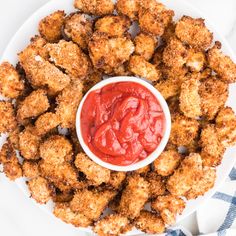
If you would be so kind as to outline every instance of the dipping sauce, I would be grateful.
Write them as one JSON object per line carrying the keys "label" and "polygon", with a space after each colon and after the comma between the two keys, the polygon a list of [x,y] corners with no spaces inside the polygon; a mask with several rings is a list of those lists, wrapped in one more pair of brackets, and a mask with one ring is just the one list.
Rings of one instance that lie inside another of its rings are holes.
{"label": "dipping sauce", "polygon": [[114,165],[125,166],[138,162],[149,156],[158,146],[163,136],[165,129],[165,116],[161,107],[157,99],[149,90],[139,83],[133,82],[117,82],[105,86],[100,89],[90,92],[84,102],[82,107],[80,120],[81,124],[81,132],[85,143],[94,154],[103,161]]}

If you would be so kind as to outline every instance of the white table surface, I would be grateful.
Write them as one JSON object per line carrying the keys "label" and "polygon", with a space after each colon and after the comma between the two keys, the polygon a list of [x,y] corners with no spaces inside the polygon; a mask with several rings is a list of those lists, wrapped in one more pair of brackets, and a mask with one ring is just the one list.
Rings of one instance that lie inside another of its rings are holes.
{"label": "white table surface", "polygon": [[[65,224],[56,218],[49,215],[38,208],[36,204],[32,203],[17,187],[14,183],[10,183],[5,177],[4,175],[0,174],[0,236],[42,236],[46,235],[69,236],[83,236],[85,235],[72,226]],[[21,24],[37,9],[49,0],[0,0],[0,57],[9,41]],[[223,33],[236,53],[236,0],[187,0],[204,12],[206,17],[211,19],[215,24],[219,31]],[[197,235],[198,231],[195,213],[179,223],[188,229],[193,233]]]}

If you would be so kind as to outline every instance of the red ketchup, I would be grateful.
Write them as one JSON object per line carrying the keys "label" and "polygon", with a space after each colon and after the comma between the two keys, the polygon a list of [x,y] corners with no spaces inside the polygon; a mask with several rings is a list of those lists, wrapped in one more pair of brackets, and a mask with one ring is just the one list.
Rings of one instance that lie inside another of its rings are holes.
{"label": "red ketchup", "polygon": [[96,156],[105,162],[116,165],[125,166],[141,161],[150,155],[158,146],[163,136],[165,127],[165,117],[162,109],[157,99],[149,90],[139,83],[131,82],[117,82],[105,86],[100,89],[90,92],[84,102],[81,112],[81,132],[85,143]]}

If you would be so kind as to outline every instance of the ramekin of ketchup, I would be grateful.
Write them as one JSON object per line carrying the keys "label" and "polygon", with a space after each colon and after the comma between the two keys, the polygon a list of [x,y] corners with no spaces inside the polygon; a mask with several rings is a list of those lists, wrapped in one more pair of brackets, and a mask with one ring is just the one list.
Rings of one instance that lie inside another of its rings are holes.
{"label": "ramekin of ketchup", "polygon": [[151,163],[159,156],[166,146],[170,134],[171,124],[170,114],[168,106],[165,100],[159,92],[150,84],[142,79],[134,77],[125,77],[113,77],[102,81],[97,84],[91,89],[87,93],[83,98],[80,104],[77,112],[76,123],[77,133],[81,146],[89,157],[98,164],[109,169],[119,171],[132,171],[143,167]]}

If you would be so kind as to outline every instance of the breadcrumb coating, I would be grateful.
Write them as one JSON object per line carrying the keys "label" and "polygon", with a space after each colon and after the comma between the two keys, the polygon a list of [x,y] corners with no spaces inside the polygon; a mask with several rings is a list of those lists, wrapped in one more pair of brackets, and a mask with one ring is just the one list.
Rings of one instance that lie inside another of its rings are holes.
{"label": "breadcrumb coating", "polygon": [[44,178],[40,177],[36,177],[36,178],[31,179],[27,182],[29,191],[31,195],[31,196],[37,203],[41,204],[45,204],[50,200],[54,190],[53,189],[52,185]]}
{"label": "breadcrumb coating", "polygon": [[66,223],[74,225],[76,227],[87,227],[91,225],[92,225],[92,221],[85,216],[81,213],[77,212],[73,212],[70,207],[70,204],[68,203],[56,203],[53,212],[56,217],[60,219]]}
{"label": "breadcrumb coating", "polygon": [[158,81],[160,78],[160,71],[152,64],[147,61],[141,56],[133,55],[135,56],[131,56],[129,63],[129,70],[134,74],[137,76],[144,78],[151,81]]}
{"label": "breadcrumb coating", "polygon": [[205,20],[200,18],[196,19],[193,18],[188,16],[183,16],[178,23],[177,23],[175,32],[177,36],[182,42],[187,44],[197,49],[201,50],[205,50],[211,45],[213,38],[213,34],[209,31],[205,25],[204,21]]}
{"label": "breadcrumb coating", "polygon": [[20,76],[16,70],[11,64],[7,62],[2,62],[4,63],[0,64],[0,93],[5,97],[13,99],[18,97],[24,88],[24,83],[21,79]]}
{"label": "breadcrumb coating", "polygon": [[159,234],[164,233],[165,229],[165,225],[161,217],[158,215],[145,210],[143,210],[139,213],[141,214],[135,219],[135,226],[142,231],[148,234]]}
{"label": "breadcrumb coating", "polygon": [[42,37],[46,39],[49,42],[55,42],[62,38],[61,31],[62,27],[64,23],[65,17],[65,12],[63,11],[57,11],[47,16],[40,21],[39,26],[39,31]]}
{"label": "breadcrumb coating", "polygon": [[96,32],[91,39],[88,44],[90,57],[95,68],[103,70],[104,72],[108,74],[112,72],[113,70],[121,65],[125,62],[129,60],[130,56],[134,51],[135,48],[133,43],[129,38],[122,36],[124,37],[113,37],[109,38],[106,34],[98,32]]}
{"label": "breadcrumb coating", "polygon": [[145,166],[134,171],[136,173],[141,175],[145,175],[150,171],[151,167],[151,165],[146,165],[148,166]]}
{"label": "breadcrumb coating", "polygon": [[223,80],[227,83],[235,83],[236,81],[236,65],[229,56],[224,55],[221,50],[221,43],[217,41],[213,47],[209,50],[207,56],[209,65],[222,79]]}
{"label": "breadcrumb coating", "polygon": [[25,160],[22,165],[23,175],[24,176],[31,179],[31,178],[35,178],[39,176],[40,174],[38,162],[34,161],[31,161]]}
{"label": "breadcrumb coating", "polygon": [[55,193],[52,198],[53,202],[58,203],[68,203],[72,200],[74,195],[73,191],[69,192],[71,191],[67,192],[61,192],[61,191],[57,189]]}
{"label": "breadcrumb coating", "polygon": [[93,27],[92,22],[85,14],[79,13],[73,13],[66,17],[64,27],[64,31],[63,31],[67,38],[71,39],[73,42],[78,44],[82,49],[86,50],[87,48],[88,43],[89,39],[92,35],[93,31]]}
{"label": "breadcrumb coating", "polygon": [[15,114],[13,106],[10,102],[4,101],[0,101],[0,118],[1,116],[0,123],[0,133],[4,133],[12,131],[16,128],[17,125],[16,120]]}
{"label": "breadcrumb coating", "polygon": [[198,181],[199,181],[202,175],[202,160],[201,156],[197,153],[191,153],[187,158],[186,156],[182,162],[181,161],[180,167],[177,168],[174,173],[167,181],[167,188],[170,193],[177,196],[182,196]]}
{"label": "breadcrumb coating", "polygon": [[82,51],[77,44],[76,44],[72,42],[68,42],[64,40],[60,40],[59,43],[55,44],[47,44],[46,47],[48,51],[50,57],[49,60],[55,64],[57,66],[64,69],[67,74],[72,77],[79,78],[83,78],[88,74],[89,68],[89,62],[87,57]]}
{"label": "breadcrumb coating", "polygon": [[195,50],[191,48],[188,52],[188,56],[187,60],[186,65],[190,70],[190,71],[195,72],[199,72],[203,70],[207,62],[206,61],[206,56],[204,52],[202,51]]}
{"label": "breadcrumb coating", "polygon": [[113,188],[115,189],[119,189],[122,185],[124,182],[126,178],[126,172],[111,171],[110,176],[110,180],[109,178],[108,185],[109,185]]}
{"label": "breadcrumb coating", "polygon": [[171,21],[167,26],[165,29],[165,30],[161,38],[162,40],[165,44],[168,43],[169,40],[175,36],[175,32],[176,24],[174,21]]}
{"label": "breadcrumb coating", "polygon": [[83,190],[77,191],[74,197],[70,203],[70,206],[73,212],[80,212],[84,214],[87,217],[92,220],[98,220],[103,211],[115,195],[117,193],[114,191],[108,190],[104,190],[100,192],[96,190],[89,190],[85,189]]}
{"label": "breadcrumb coating", "polygon": [[9,133],[8,140],[13,146],[15,149],[19,149],[19,138],[20,128],[18,127],[16,128]]}
{"label": "breadcrumb coating", "polygon": [[89,90],[95,85],[102,80],[102,73],[96,70],[92,71],[83,81],[83,88],[84,86],[83,92],[85,93]]}
{"label": "breadcrumb coating", "polygon": [[118,236],[122,234],[123,234],[129,230],[130,230],[130,223],[128,219],[128,218],[118,214],[112,214],[105,217],[97,222],[96,223],[94,227],[94,232],[98,234],[98,236]]}
{"label": "breadcrumb coating", "polygon": [[114,10],[114,4],[112,0],[75,0],[74,3],[74,7],[85,13],[95,15],[101,16],[103,15],[112,14]]}
{"label": "breadcrumb coating", "polygon": [[119,14],[128,16],[131,20],[136,20],[138,19],[139,5],[139,0],[117,0],[116,5],[116,9],[118,13]]}
{"label": "breadcrumb coating", "polygon": [[179,165],[182,159],[181,155],[175,150],[169,150],[161,153],[161,154],[154,162],[154,168],[156,173],[162,176],[168,176],[172,174]]}
{"label": "breadcrumb coating", "polygon": [[75,165],[78,169],[79,171],[83,172],[86,176],[86,178],[96,185],[99,185],[103,183],[108,183],[110,179],[110,170],[103,167],[97,164],[90,159],[87,155],[83,153],[78,153],[75,160]]}
{"label": "breadcrumb coating", "polygon": [[142,177],[136,174],[128,177],[127,181],[127,185],[123,191],[119,205],[119,213],[131,219],[137,218],[149,197],[149,183]]}

